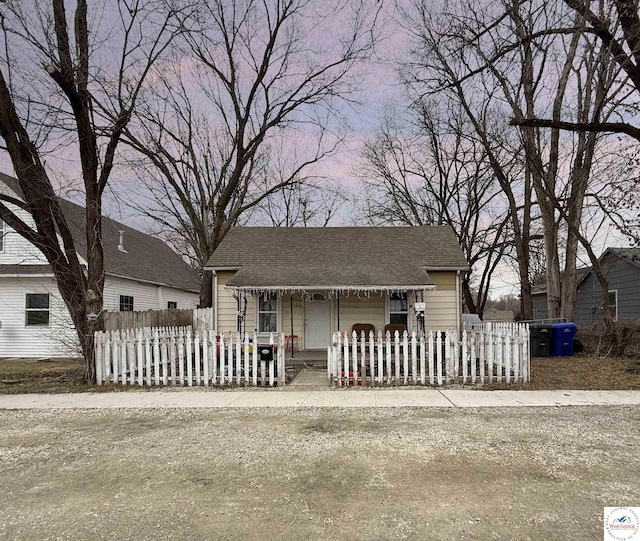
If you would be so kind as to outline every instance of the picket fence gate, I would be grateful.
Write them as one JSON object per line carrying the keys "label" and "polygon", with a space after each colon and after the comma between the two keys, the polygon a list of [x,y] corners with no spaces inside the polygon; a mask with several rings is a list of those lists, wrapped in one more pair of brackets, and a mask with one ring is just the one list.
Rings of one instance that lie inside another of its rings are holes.
{"label": "picket fence gate", "polygon": [[328,376],[331,383],[340,386],[365,385],[381,386],[386,385],[442,385],[452,383],[472,384],[526,382],[530,379],[529,329],[527,324],[485,323],[481,330],[463,331],[461,337],[456,330],[432,331],[420,336],[414,332],[410,335],[405,331],[402,335],[397,331],[393,335],[379,331],[376,338],[371,331],[368,337],[362,331],[359,337],[356,333],[334,333],[332,345],[328,347]]}
{"label": "picket fence gate", "polygon": [[206,386],[244,385],[248,386],[285,385],[285,359],[284,334],[270,334],[269,344],[273,349],[273,361],[261,360],[259,349],[265,349],[267,345],[258,343],[257,334],[219,333],[214,331],[194,332],[188,327],[147,328],[95,333],[95,364],[97,385],[101,385],[110,381],[124,385],[153,386],[167,385]]}

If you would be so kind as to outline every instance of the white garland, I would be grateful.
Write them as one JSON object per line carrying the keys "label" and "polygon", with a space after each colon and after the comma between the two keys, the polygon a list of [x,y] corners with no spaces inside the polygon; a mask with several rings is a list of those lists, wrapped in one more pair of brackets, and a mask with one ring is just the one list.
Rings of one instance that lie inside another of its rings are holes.
{"label": "white garland", "polygon": [[324,287],[279,286],[232,286],[224,285],[225,289],[240,292],[258,293],[266,296],[276,294],[281,296],[287,293],[296,294],[298,293],[308,297],[312,294],[318,292],[327,292],[330,298],[339,294],[348,297],[352,294],[359,298],[363,295],[368,298],[374,293],[406,293],[407,291],[422,290],[432,292],[436,291],[436,285],[412,286],[334,286],[328,289]]}

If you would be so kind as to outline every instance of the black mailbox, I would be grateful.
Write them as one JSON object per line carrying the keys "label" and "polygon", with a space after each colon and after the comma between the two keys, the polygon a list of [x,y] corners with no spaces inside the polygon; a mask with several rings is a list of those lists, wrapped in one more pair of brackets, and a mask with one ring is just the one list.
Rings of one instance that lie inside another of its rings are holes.
{"label": "black mailbox", "polygon": [[274,345],[258,345],[259,361],[273,361],[274,357]]}

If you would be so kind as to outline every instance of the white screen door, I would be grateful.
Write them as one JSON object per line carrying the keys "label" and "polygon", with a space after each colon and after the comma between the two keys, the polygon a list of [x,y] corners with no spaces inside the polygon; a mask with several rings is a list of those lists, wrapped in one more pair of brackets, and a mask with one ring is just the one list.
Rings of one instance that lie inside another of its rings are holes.
{"label": "white screen door", "polygon": [[326,348],[330,343],[331,336],[330,327],[330,306],[331,302],[326,294],[321,294],[315,293],[305,303],[305,349],[317,349]]}

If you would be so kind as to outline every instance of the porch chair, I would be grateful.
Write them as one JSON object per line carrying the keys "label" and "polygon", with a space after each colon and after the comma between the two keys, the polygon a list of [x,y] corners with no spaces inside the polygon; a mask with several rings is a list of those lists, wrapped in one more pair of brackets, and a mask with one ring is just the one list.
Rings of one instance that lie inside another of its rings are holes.
{"label": "porch chair", "polygon": [[393,337],[395,336],[395,331],[397,330],[399,332],[400,338],[407,329],[405,324],[399,323],[392,324],[390,323],[391,324],[386,324],[384,328],[384,335],[386,336],[387,331],[390,332],[392,338]]}
{"label": "porch chair", "polygon": [[369,332],[373,332],[375,337],[375,327],[373,324],[365,323],[357,323],[352,326],[352,332],[355,331],[357,335],[359,342],[361,338],[361,332],[364,331],[365,335],[365,340],[369,340]]}

